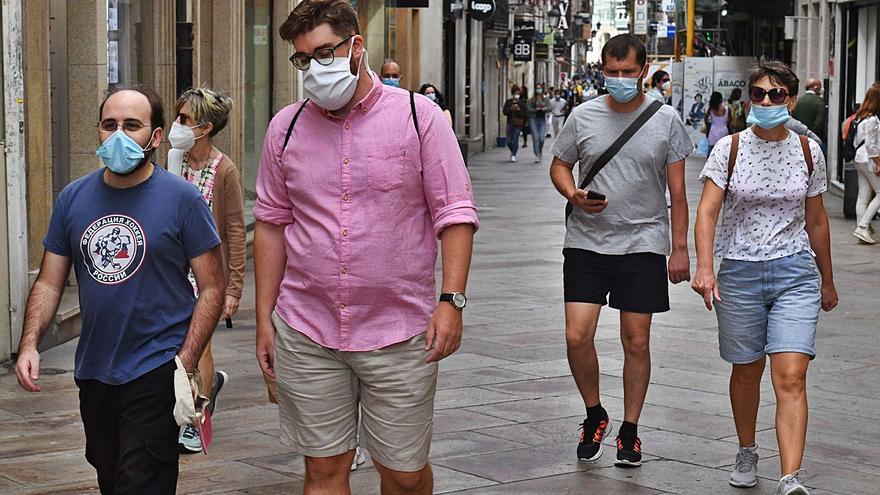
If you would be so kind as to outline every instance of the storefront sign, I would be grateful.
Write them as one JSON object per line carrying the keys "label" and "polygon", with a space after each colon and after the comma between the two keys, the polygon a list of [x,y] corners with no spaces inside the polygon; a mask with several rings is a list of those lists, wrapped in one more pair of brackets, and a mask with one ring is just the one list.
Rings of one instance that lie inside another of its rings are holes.
{"label": "storefront sign", "polygon": [[535,35],[535,24],[534,20],[520,19],[514,19],[514,30],[513,53],[514,61],[527,62],[532,61],[534,39]]}
{"label": "storefront sign", "polygon": [[648,11],[647,0],[635,0],[634,7],[634,15],[633,34],[638,35],[647,35],[648,18]]}
{"label": "storefront sign", "polygon": [[535,57],[541,59],[545,59],[545,60],[549,58],[549,46],[544,43],[536,43],[535,46]]}
{"label": "storefront sign", "polygon": [[469,12],[472,19],[479,21],[485,21],[492,17],[495,12],[495,8],[496,8],[494,0],[469,0]]}
{"label": "storefront sign", "polygon": [[529,62],[532,60],[532,40],[524,38],[514,38],[513,51],[513,55],[514,61]]}
{"label": "storefront sign", "polygon": [[566,42],[563,40],[557,40],[553,47],[553,54],[556,56],[560,56],[565,55],[566,51],[568,47]]}
{"label": "storefront sign", "polygon": [[429,8],[429,0],[397,0],[396,5],[397,8]]}

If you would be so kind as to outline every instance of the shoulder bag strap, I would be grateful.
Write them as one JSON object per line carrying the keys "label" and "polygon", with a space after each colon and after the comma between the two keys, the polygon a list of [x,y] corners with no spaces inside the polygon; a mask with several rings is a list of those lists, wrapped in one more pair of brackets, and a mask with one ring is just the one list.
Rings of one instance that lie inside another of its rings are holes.
{"label": "shoulder bag strap", "polygon": [[292,134],[293,129],[301,113],[310,100],[306,99],[297,111],[292,120],[288,128],[282,149],[282,154],[286,147]]}
{"label": "shoulder bag strap", "polygon": [[803,151],[804,158],[806,162],[808,171],[808,182],[812,175],[814,168],[811,151],[810,152],[809,139],[805,136],[799,136],[801,143]]}
{"label": "shoulder bag strap", "polygon": [[[606,165],[632,137],[663,105],[660,101],[654,100],[636,119],[633,123],[629,125],[626,129],[600,157],[596,160],[579,187],[579,189],[585,189],[587,186],[600,171]],[[569,201],[566,205],[565,217],[566,221],[573,211],[573,206]]]}
{"label": "shoulder bag strap", "polygon": [[732,136],[731,145],[729,153],[727,168],[727,181],[725,185],[724,193],[725,197],[727,196],[730,182],[735,164],[738,152],[740,133],[734,133]]}
{"label": "shoulder bag strap", "polygon": [[414,92],[410,91],[410,101],[411,111],[413,122],[417,136],[420,136],[420,131],[416,112]]}

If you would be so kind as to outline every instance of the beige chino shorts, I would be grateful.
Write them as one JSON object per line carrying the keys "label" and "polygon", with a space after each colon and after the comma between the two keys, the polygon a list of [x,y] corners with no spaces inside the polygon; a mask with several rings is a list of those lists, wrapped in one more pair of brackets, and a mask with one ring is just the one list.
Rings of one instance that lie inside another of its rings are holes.
{"label": "beige chino shorts", "polygon": [[427,465],[433,428],[434,402],[438,369],[437,363],[425,363],[428,353],[424,351],[425,334],[420,334],[406,341],[373,351],[345,352],[323,347],[289,326],[274,312],[272,316],[277,332],[275,347],[275,367],[282,441],[308,457],[330,457],[350,451],[357,446],[358,402],[362,407],[361,445],[369,451],[374,460],[393,470],[408,472],[418,471]]}

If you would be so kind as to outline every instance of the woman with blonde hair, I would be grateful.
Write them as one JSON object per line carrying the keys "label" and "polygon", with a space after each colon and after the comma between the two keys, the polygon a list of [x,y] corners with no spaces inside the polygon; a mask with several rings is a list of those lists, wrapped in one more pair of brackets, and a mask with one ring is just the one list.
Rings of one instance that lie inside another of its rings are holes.
{"label": "woman with blonde hair", "polygon": [[[238,169],[230,159],[213,145],[213,138],[226,126],[233,102],[232,98],[203,87],[188,90],[176,101],[175,118],[169,134],[169,141],[172,147],[168,157],[169,169],[176,172],[199,189],[212,211],[222,244],[222,251],[227,280],[226,296],[222,318],[231,324],[231,319],[237,312],[242,291],[246,259],[246,232],[244,222],[242,189]],[[199,362],[198,368],[201,374],[203,390],[211,390],[209,410],[213,414],[218,392],[228,380],[228,375],[222,371],[215,371],[210,341]],[[201,452],[201,440],[196,429],[186,425],[181,431],[179,443],[182,452]],[[190,275],[194,290],[198,291],[194,278]]]}
{"label": "woman with blonde hair", "polygon": [[880,208],[880,82],[875,82],[867,91],[862,104],[854,118],[857,123],[857,129],[854,141],[856,149],[856,155],[854,160],[859,179],[858,199],[856,204],[857,226],[852,234],[862,242],[870,244],[877,244],[877,239],[873,237],[872,220]]}

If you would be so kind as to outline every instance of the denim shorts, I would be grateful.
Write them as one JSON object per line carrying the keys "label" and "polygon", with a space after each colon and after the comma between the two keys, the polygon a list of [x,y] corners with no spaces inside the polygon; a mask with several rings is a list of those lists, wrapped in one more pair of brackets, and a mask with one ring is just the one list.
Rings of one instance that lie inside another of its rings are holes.
{"label": "denim shorts", "polygon": [[743,261],[726,259],[722,261],[717,278],[721,300],[714,303],[719,326],[719,348],[722,359],[732,364],[747,364],[758,360],[769,354],[784,352],[796,352],[815,357],[815,336],[821,301],[818,269],[809,250],[769,261]]}

